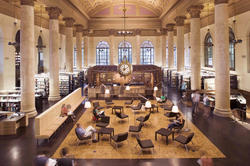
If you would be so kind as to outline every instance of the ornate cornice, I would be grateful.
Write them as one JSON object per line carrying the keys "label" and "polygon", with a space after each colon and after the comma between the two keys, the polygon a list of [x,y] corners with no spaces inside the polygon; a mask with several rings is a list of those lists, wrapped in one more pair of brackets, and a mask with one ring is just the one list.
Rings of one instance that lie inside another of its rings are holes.
{"label": "ornate cornice", "polygon": [[187,10],[188,13],[190,14],[191,18],[200,18],[200,16],[201,10],[205,7],[202,5],[192,5],[194,6],[190,6]]}
{"label": "ornate cornice", "polygon": [[56,7],[46,7],[46,11],[48,12],[50,20],[51,19],[58,19],[60,15],[62,12],[62,10],[60,8]]}
{"label": "ornate cornice", "polygon": [[133,32],[135,32],[135,35],[140,35],[141,34],[141,30],[139,29],[137,29]]}
{"label": "ornate cornice", "polygon": [[63,21],[65,21],[65,26],[68,27],[73,27],[75,20],[74,18],[70,17],[67,17],[63,18]]}
{"label": "ornate cornice", "polygon": [[224,3],[228,3],[229,0],[214,0],[214,4],[216,5]]}
{"label": "ornate cornice", "polygon": [[161,34],[164,35],[168,34],[167,33],[167,29],[163,28],[161,30]]}
{"label": "ornate cornice", "polygon": [[76,32],[82,32],[83,30],[83,25],[81,24],[76,24],[74,25],[76,29]]}
{"label": "ornate cornice", "polygon": [[109,35],[115,35],[116,31],[115,29],[110,29],[109,31]]}
{"label": "ornate cornice", "polygon": [[184,16],[178,16],[175,18],[176,24],[176,26],[184,26],[184,24],[186,17]]}
{"label": "ornate cornice", "polygon": [[34,0],[21,0],[21,5],[25,5],[34,6]]}
{"label": "ornate cornice", "polygon": [[171,23],[167,24],[166,27],[167,31],[174,31],[174,28],[175,24]]}
{"label": "ornate cornice", "polygon": [[88,29],[84,29],[83,31],[83,35],[86,36],[88,36],[89,32]]}

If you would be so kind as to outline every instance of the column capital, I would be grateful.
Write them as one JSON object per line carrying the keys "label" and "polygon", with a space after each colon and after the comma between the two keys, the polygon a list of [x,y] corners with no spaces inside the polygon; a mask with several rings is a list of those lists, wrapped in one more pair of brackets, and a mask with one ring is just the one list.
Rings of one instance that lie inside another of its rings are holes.
{"label": "column capital", "polygon": [[184,22],[186,18],[186,16],[177,16],[176,18],[175,16],[176,26],[184,26]]}
{"label": "column capital", "polygon": [[216,5],[224,3],[228,3],[229,0],[214,0],[214,4]]}
{"label": "column capital", "polygon": [[62,12],[62,10],[60,8],[56,7],[46,7],[46,11],[48,12],[50,20],[51,19],[58,19],[60,15]]}
{"label": "column capital", "polygon": [[174,28],[175,24],[171,23],[167,24],[166,27],[167,31],[174,31]]}
{"label": "column capital", "polygon": [[73,27],[73,25],[75,21],[75,19],[71,17],[65,17],[64,16],[63,21],[65,21],[65,26],[68,27]]}
{"label": "column capital", "polygon": [[81,24],[76,24],[74,25],[76,29],[76,32],[82,32],[83,30],[83,25]]}
{"label": "column capital", "polygon": [[140,35],[141,34],[141,30],[140,29],[136,29],[135,31],[135,35]]}
{"label": "column capital", "polygon": [[34,0],[21,0],[21,5],[25,5],[34,6]]}
{"label": "column capital", "polygon": [[192,5],[194,6],[190,6],[187,10],[188,13],[190,14],[191,18],[200,18],[200,16],[201,10],[205,7],[202,5]]}

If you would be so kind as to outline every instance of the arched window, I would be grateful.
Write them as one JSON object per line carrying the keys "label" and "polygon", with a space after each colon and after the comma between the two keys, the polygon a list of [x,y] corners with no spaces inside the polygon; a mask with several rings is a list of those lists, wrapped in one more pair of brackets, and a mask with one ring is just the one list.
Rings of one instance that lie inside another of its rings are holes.
{"label": "arched window", "polygon": [[110,52],[108,43],[104,41],[100,41],[97,46],[96,49],[96,65],[109,65],[109,54]]}
{"label": "arched window", "polygon": [[230,70],[235,70],[235,36],[233,31],[232,28],[229,28],[229,48],[230,64]]}
{"label": "arched window", "polygon": [[43,52],[43,48],[45,48],[45,46],[43,44],[42,38],[40,35],[38,38],[38,46],[37,44],[38,52],[38,74],[45,72],[44,71],[44,61]]}
{"label": "arched window", "polygon": [[144,41],[141,46],[141,50],[140,63],[143,64],[154,64],[154,48],[153,44],[149,41]]}
{"label": "arched window", "polygon": [[131,62],[132,64],[132,47],[130,43],[126,41],[122,41],[119,45],[118,50],[118,63],[120,64],[124,57],[126,56],[126,57],[130,64]]}
{"label": "arched window", "polygon": [[212,37],[209,31],[206,35],[204,43],[204,53],[205,67],[213,67],[213,44]]}

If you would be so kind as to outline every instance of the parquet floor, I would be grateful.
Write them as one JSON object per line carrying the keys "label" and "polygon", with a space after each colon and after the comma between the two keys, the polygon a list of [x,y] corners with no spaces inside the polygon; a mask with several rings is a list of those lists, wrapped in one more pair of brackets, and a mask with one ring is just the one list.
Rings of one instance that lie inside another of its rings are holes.
{"label": "parquet floor", "polygon": [[[61,144],[52,157],[55,158],[61,158],[59,153],[62,148],[65,147],[69,148],[70,153],[76,158],[81,159],[134,159],[179,158],[199,158],[204,155],[210,158],[222,158],[226,157],[194,124],[186,119],[185,128],[189,128],[193,132],[195,133],[192,143],[189,144],[189,151],[185,150],[184,146],[175,141],[172,141],[171,135],[169,138],[169,143],[170,144],[166,145],[165,137],[158,136],[158,140],[155,142],[155,131],[163,127],[167,127],[170,122],[168,120],[164,115],[165,111],[159,107],[159,113],[152,113],[150,117],[150,122],[146,122],[147,126],[143,126],[140,136],[143,139],[151,139],[155,145],[154,151],[141,152],[141,151],[138,145],[136,149],[137,141],[133,135],[129,134],[128,141],[123,142],[121,146],[117,150],[110,144],[108,135],[103,135],[98,143],[82,144],[78,145],[76,140],[77,140],[75,133],[75,128],[74,126]],[[123,122],[119,122],[119,120],[115,115],[111,113],[111,109],[105,109],[105,114],[111,117],[110,122],[110,127],[114,128],[115,135],[122,132],[128,132],[129,125],[138,125],[135,119],[140,116],[145,116],[149,111],[139,111],[135,115],[130,108],[125,108],[124,104],[125,100],[114,100],[115,105],[119,105],[124,106],[124,110],[125,114],[129,115],[129,119],[125,119]],[[92,120],[92,108],[86,110],[86,111],[78,121],[81,125],[85,128],[91,124],[95,128],[95,124]],[[98,100],[101,106],[106,106],[104,100]],[[181,134],[188,134],[189,132],[182,131]],[[140,101],[134,101],[133,105],[135,105]],[[153,103],[155,101],[150,101]]]}

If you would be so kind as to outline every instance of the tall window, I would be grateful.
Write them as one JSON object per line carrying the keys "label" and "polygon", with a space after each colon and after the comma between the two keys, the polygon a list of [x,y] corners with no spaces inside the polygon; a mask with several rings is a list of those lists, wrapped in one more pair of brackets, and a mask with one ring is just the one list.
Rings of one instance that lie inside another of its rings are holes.
{"label": "tall window", "polygon": [[233,31],[232,28],[229,28],[229,48],[230,64],[230,70],[235,70],[235,36]]}
{"label": "tall window", "polygon": [[[174,51],[173,53],[174,59],[174,67],[177,67],[177,49],[174,45],[174,49],[173,47]],[[168,64],[168,47],[166,47],[166,64],[167,62],[166,66],[169,67]]]}
{"label": "tall window", "polygon": [[126,57],[130,64],[131,62],[132,64],[132,47],[130,43],[126,41],[125,42],[123,41],[119,44],[118,51],[118,63],[120,64],[124,57],[126,56]]}
{"label": "tall window", "polygon": [[149,41],[144,41],[142,44],[140,49],[141,49],[140,63],[143,64],[154,64],[154,48],[153,44]]}
{"label": "tall window", "polygon": [[173,53],[174,57],[174,67],[177,67],[177,49],[175,45],[174,47],[174,55]]}
{"label": "tall window", "polygon": [[84,67],[84,41],[82,41],[82,67]]}
{"label": "tall window", "polygon": [[185,49],[185,67],[189,68],[190,66],[190,47],[189,47]]}
{"label": "tall window", "polygon": [[43,53],[43,49],[45,46],[44,47],[43,42],[41,36],[39,36],[38,39],[38,46],[37,44],[38,52],[38,74],[45,72],[44,71],[44,60]]}
{"label": "tall window", "polygon": [[109,56],[110,52],[108,43],[104,41],[100,41],[97,46],[96,49],[96,65],[109,65]]}
{"label": "tall window", "polygon": [[206,35],[204,43],[204,55],[205,63],[205,67],[213,67],[213,46],[212,37],[209,31]]}
{"label": "tall window", "polygon": [[73,68],[76,69],[76,68],[77,62],[76,64],[77,58],[77,51],[76,47],[74,47],[73,60]]}

